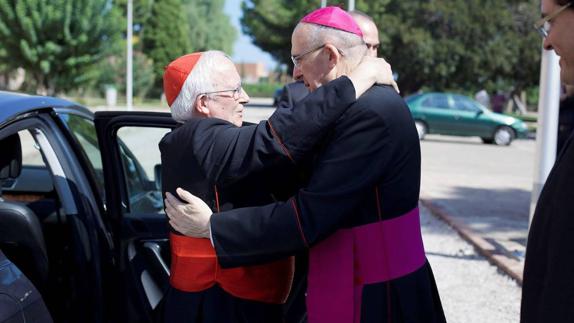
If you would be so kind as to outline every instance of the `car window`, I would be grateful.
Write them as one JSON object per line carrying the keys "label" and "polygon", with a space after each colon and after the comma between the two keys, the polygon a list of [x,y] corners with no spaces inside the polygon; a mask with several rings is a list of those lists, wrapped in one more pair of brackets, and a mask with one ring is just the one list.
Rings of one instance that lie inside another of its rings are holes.
{"label": "car window", "polygon": [[19,137],[20,137],[22,153],[22,167],[33,166],[39,167],[46,168],[39,146],[34,139],[28,130],[23,130],[18,132]]}
{"label": "car window", "polygon": [[161,162],[161,157],[158,145],[163,136],[171,130],[166,128],[144,127],[122,127],[117,131],[118,143],[122,157],[122,163],[124,171],[124,180],[129,196],[129,209],[131,213],[150,213],[163,212],[163,200],[161,194],[161,190],[160,179],[156,177],[155,173]]}
{"label": "car window", "polygon": [[476,112],[480,111],[480,109],[475,105],[473,101],[465,97],[461,96],[454,96],[454,105],[455,109],[463,111]]}
{"label": "car window", "polygon": [[415,94],[408,96],[404,99],[407,104],[411,104],[412,103],[421,97],[424,94]]}
{"label": "car window", "polygon": [[94,124],[92,120],[74,114],[60,113],[59,116],[81,147],[84,155],[89,162],[89,170],[95,180],[99,192],[102,199],[105,200],[105,189],[102,162],[99,145],[98,146],[97,136]]}
{"label": "car window", "polygon": [[17,191],[50,192],[53,188],[52,180],[48,175],[48,170],[39,146],[29,130],[22,130],[18,132],[18,137],[20,138],[20,142],[22,157],[22,165],[21,172],[17,179],[7,179],[2,182],[2,188],[6,190]]}
{"label": "car window", "polygon": [[429,108],[450,109],[447,96],[442,94],[433,94],[431,95],[430,95],[422,101],[421,106],[424,107]]}

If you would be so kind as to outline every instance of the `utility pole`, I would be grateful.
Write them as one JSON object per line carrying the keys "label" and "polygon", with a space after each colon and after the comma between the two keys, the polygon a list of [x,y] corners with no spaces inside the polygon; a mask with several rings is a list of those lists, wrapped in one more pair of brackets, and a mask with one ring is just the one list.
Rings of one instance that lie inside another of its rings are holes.
{"label": "utility pole", "polygon": [[321,0],[321,7],[323,8],[327,6],[327,0]]}
{"label": "utility pole", "polygon": [[348,0],[348,2],[347,11],[351,11],[355,10],[355,0]]}
{"label": "utility pole", "polygon": [[128,111],[132,111],[133,85],[133,43],[132,45],[133,37],[133,0],[128,0],[127,5],[127,55],[126,88],[126,102]]}
{"label": "utility pole", "polygon": [[538,199],[543,186],[555,162],[557,141],[558,118],[559,112],[560,82],[560,72],[559,59],[554,50],[544,50],[543,48],[542,53],[540,83],[540,91],[538,109],[538,116],[536,140],[536,149],[534,173],[534,182],[531,196],[530,213],[530,222],[531,222]]}

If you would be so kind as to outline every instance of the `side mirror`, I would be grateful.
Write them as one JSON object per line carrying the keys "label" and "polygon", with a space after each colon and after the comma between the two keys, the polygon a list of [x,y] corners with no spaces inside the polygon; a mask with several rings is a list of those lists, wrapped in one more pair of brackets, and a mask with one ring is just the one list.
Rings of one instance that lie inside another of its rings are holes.
{"label": "side mirror", "polygon": [[161,192],[162,191],[162,187],[161,168],[161,164],[156,164],[154,167],[154,172],[155,186],[156,190]]}
{"label": "side mirror", "polygon": [[484,112],[482,110],[478,110],[476,113],[476,118],[480,117]]}

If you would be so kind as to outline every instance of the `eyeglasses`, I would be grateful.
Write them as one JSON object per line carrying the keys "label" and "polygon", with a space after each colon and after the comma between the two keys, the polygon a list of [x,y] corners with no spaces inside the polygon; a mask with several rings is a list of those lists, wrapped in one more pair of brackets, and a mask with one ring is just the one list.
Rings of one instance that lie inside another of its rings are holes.
{"label": "eyeglasses", "polygon": [[297,55],[293,55],[292,54],[291,59],[295,67],[299,66],[300,63],[303,57],[309,54],[321,49],[327,45],[325,44],[322,45],[318,47],[301,54]]}
{"label": "eyeglasses", "polygon": [[234,89],[221,90],[217,91],[205,92],[200,94],[216,94],[226,92],[232,92],[232,94],[231,96],[227,96],[219,95],[217,96],[232,98],[235,100],[239,100],[242,94],[242,90],[243,90],[241,85]]}
{"label": "eyeglasses", "polygon": [[365,44],[367,48],[367,49],[371,50],[375,50],[376,52],[380,46],[380,45],[378,42],[377,44],[365,43]]}
{"label": "eyeglasses", "polygon": [[[295,67],[298,67],[300,64],[303,57],[307,55],[323,48],[328,44],[324,44],[320,46],[304,53],[297,55],[291,56],[291,59]],[[337,48],[336,48],[338,52],[341,56],[345,56],[345,54],[341,49]]]}
{"label": "eyeglasses", "polygon": [[562,6],[553,12],[537,21],[534,25],[534,27],[540,34],[543,38],[544,38],[548,37],[550,30],[550,21],[558,16],[559,14],[572,5],[572,2],[570,2],[563,6]]}

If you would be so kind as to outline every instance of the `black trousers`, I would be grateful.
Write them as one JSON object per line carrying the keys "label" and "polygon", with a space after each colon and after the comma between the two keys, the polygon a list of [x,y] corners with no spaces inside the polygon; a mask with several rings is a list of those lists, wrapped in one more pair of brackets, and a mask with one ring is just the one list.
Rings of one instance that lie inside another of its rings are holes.
{"label": "black trousers", "polygon": [[166,296],[164,306],[164,323],[283,323],[282,309],[281,305],[269,304],[237,298],[229,294],[216,285],[206,290],[199,292],[183,292],[171,287],[169,289]]}

